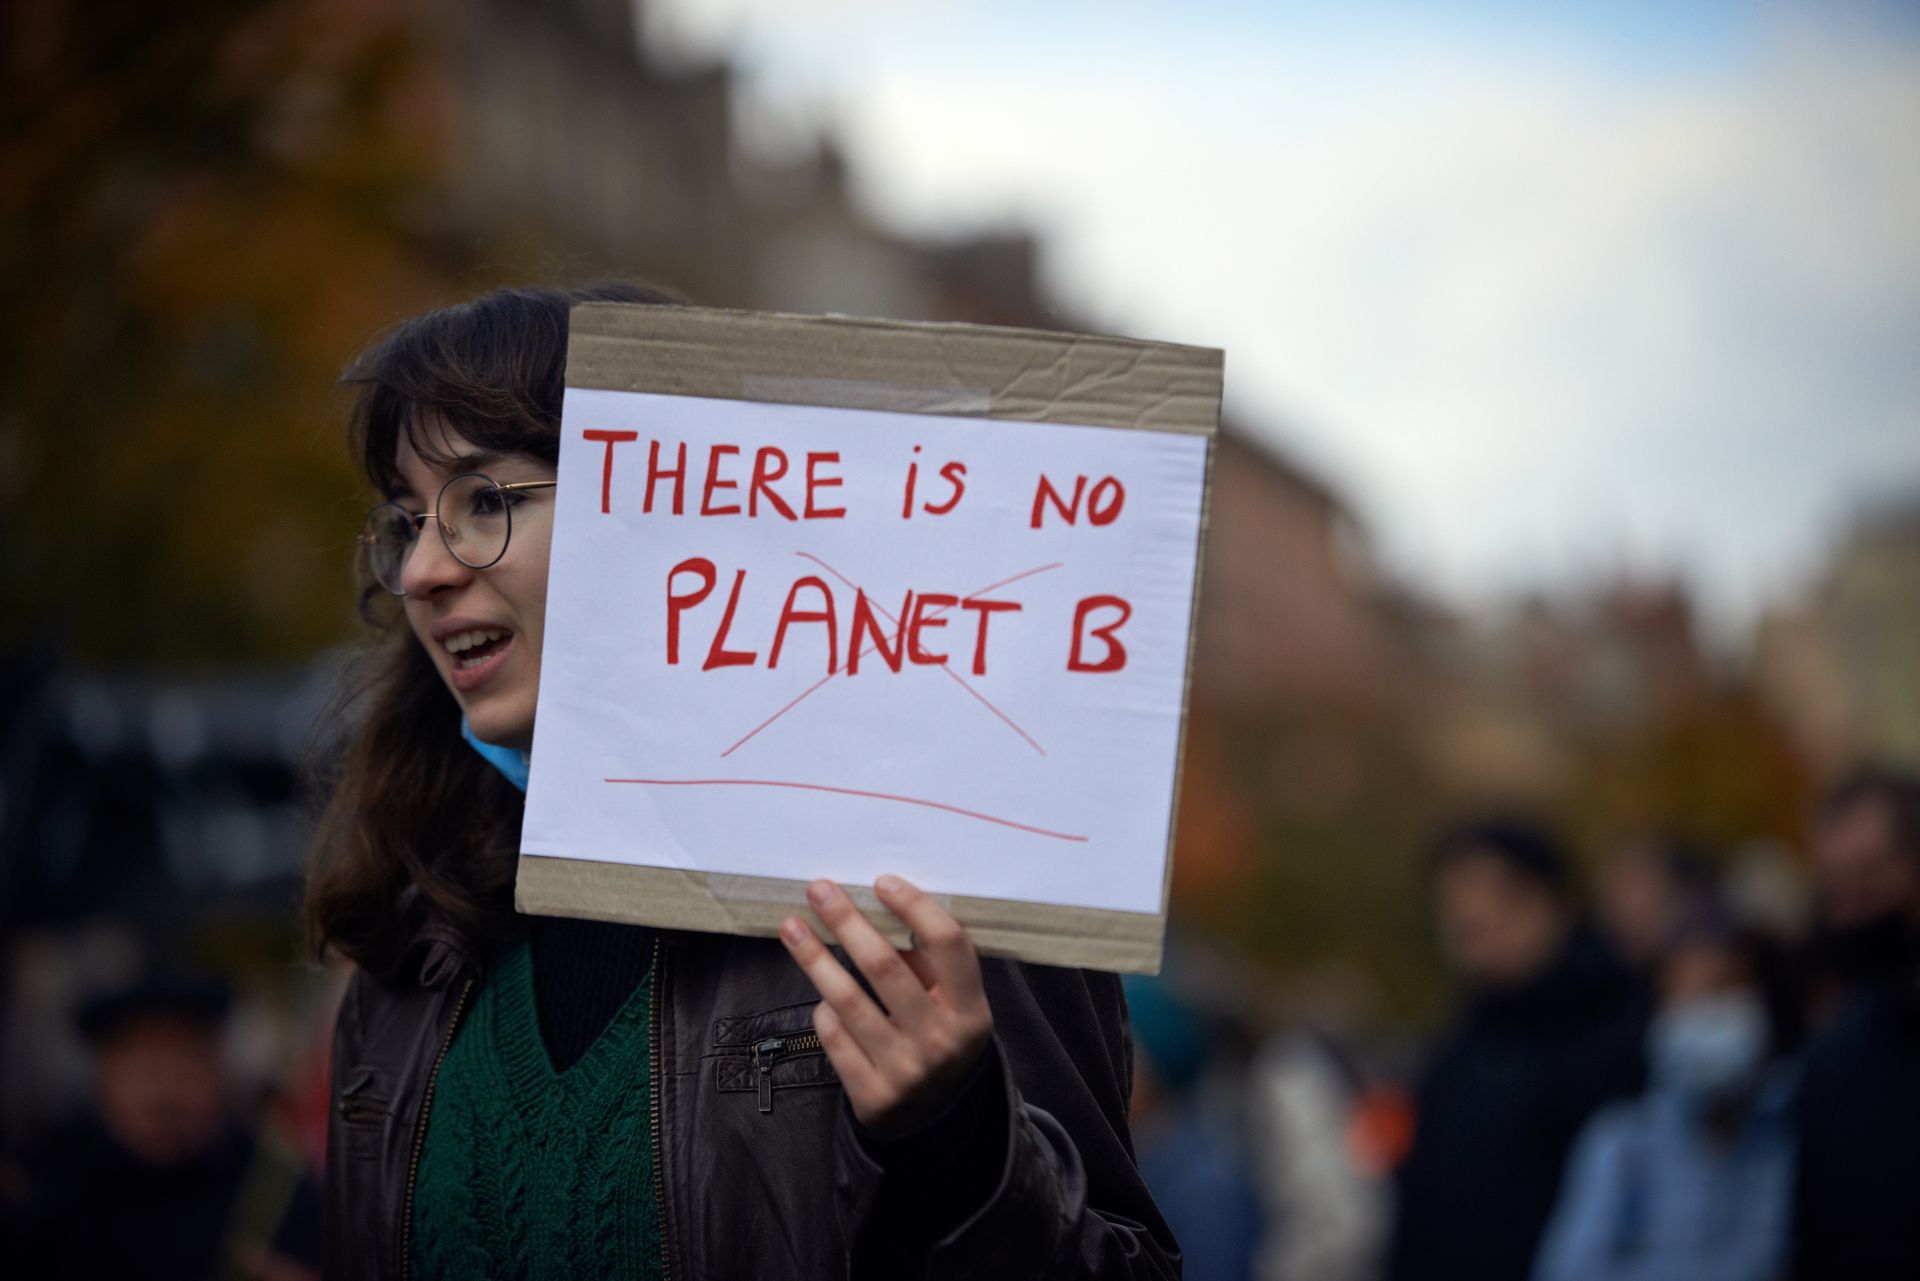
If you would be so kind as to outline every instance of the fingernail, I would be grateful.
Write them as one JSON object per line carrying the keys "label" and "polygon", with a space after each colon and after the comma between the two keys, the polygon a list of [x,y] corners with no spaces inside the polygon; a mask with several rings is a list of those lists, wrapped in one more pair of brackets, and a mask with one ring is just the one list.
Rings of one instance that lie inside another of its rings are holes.
{"label": "fingernail", "polygon": [[789,916],[781,924],[781,935],[786,943],[797,946],[804,942],[806,931],[806,927],[797,917]]}
{"label": "fingernail", "polygon": [[833,884],[829,880],[821,879],[811,882],[807,889],[807,898],[817,907],[822,906],[831,900],[834,889]]}
{"label": "fingernail", "polygon": [[897,894],[905,889],[905,882],[897,876],[890,874],[879,876],[875,883],[876,891],[887,894]]}

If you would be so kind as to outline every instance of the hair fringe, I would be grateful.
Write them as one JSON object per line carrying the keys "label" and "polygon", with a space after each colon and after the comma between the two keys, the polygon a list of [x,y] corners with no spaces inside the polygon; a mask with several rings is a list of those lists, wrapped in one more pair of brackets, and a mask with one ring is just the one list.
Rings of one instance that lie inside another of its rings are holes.
{"label": "hair fringe", "polygon": [[[521,927],[511,900],[524,798],[460,738],[460,708],[398,604],[362,574],[358,608],[367,631],[342,675],[309,753],[305,773],[320,804],[310,850],[304,917],[309,950],[318,959],[337,952],[377,975],[389,976],[429,918],[450,927],[471,944],[483,948],[512,938]],[[435,415],[477,446],[556,460],[570,306],[581,301],[676,304],[685,299],[648,285],[609,283],[574,289],[504,289],[405,321],[353,360],[340,381],[360,390],[349,420],[349,443],[370,485],[383,492],[394,485],[397,446]]]}

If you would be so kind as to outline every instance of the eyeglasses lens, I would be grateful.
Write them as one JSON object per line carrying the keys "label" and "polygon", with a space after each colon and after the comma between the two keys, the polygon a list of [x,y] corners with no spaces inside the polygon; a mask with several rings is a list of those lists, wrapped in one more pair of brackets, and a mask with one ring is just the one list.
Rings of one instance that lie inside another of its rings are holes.
{"label": "eyeglasses lens", "polygon": [[441,490],[437,506],[447,547],[459,562],[473,568],[487,568],[499,561],[504,554],[510,531],[510,510],[507,496],[487,477],[475,474],[455,477]]}
{"label": "eyeglasses lens", "polygon": [[[448,551],[463,564],[476,569],[489,568],[503,557],[510,537],[512,498],[482,474],[454,476],[440,491],[435,506],[438,531]],[[360,538],[371,574],[384,589],[395,595],[403,595],[402,575],[406,561],[425,523],[398,504],[377,505],[368,515]]]}
{"label": "eyeglasses lens", "polygon": [[386,504],[374,508],[367,516],[361,539],[369,570],[376,581],[388,592],[398,595],[401,591],[401,573],[407,553],[416,535],[414,519],[402,508],[394,504]]}

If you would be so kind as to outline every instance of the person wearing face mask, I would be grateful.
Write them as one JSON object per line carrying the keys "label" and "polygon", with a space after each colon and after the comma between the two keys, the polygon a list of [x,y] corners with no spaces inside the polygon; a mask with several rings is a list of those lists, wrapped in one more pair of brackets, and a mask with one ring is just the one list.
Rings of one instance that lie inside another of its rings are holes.
{"label": "person wearing face mask", "polygon": [[1554,1217],[1534,1266],[1534,1281],[1772,1281],[1786,1273],[1796,1153],[1792,1107],[1798,1074],[1799,1000],[1782,951],[1766,937],[1705,918],[1680,927],[1656,971],[1660,1002],[1647,1036],[1650,1085],[1643,1097],[1605,1109],[1589,1123],[1576,1147]]}
{"label": "person wearing face mask", "polygon": [[1802,1103],[1801,1160],[1796,1218],[1796,1278],[1860,1281],[1920,1278],[1920,778],[1899,768],[1879,766],[1857,770],[1828,793],[1814,826],[1812,850],[1821,922],[1814,943],[1830,984],[1826,1021],[1810,1048]]}

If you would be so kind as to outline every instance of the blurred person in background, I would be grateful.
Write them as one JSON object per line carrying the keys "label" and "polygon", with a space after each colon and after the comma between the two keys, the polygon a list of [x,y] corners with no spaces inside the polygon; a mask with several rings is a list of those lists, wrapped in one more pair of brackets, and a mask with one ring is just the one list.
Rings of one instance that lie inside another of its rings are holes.
{"label": "blurred person in background", "polygon": [[1394,1142],[1392,1136],[1380,1134],[1381,1109],[1402,1103],[1397,1096],[1384,1100],[1372,1094],[1361,1070],[1337,1037],[1303,1026],[1272,1037],[1255,1056],[1249,1080],[1252,1145],[1270,1225],[1261,1254],[1260,1275],[1264,1281],[1368,1281],[1377,1276],[1390,1214],[1388,1175],[1400,1152],[1377,1150]]}
{"label": "blurred person in background", "polygon": [[1554,1208],[1565,1160],[1582,1126],[1603,1105],[1636,1092],[1643,1078],[1645,1007],[1627,970],[1579,909],[1565,855],[1544,831],[1530,824],[1496,818],[1446,831],[1431,848],[1430,865],[1442,951],[1466,987],[1465,1000],[1433,1051],[1416,1093],[1414,1137],[1398,1175],[1399,1202],[1387,1269],[1392,1281],[1521,1281],[1530,1274],[1540,1237]]}
{"label": "blurred person in background", "polygon": [[1791,1221],[1795,1134],[1791,1112],[1803,1026],[1800,992],[1783,949],[1763,935],[1734,928],[1715,913],[1679,926],[1656,971],[1660,1004],[1648,1032],[1649,1090],[1639,1098],[1610,1106],[1590,1121],[1574,1150],[1553,1221],[1543,1243],[1533,1281],[1772,1281],[1785,1275]]}
{"label": "blurred person in background", "polygon": [[1819,810],[1812,836],[1821,957],[1841,982],[1809,1054],[1803,1091],[1796,1276],[1806,1281],[1920,1277],[1920,776],[1881,765],[1861,769],[1834,786]]}
{"label": "blurred person in background", "polygon": [[1253,1281],[1263,1235],[1262,1206],[1250,1156],[1240,1139],[1241,1117],[1206,1088],[1219,1051],[1219,1032],[1165,975],[1155,978],[1128,976],[1124,981],[1136,1050],[1130,1118],[1140,1172],[1181,1247],[1185,1281]]}
{"label": "blurred person in background", "polygon": [[1675,929],[1687,915],[1709,903],[1715,891],[1714,868],[1704,854],[1678,838],[1660,832],[1635,837],[1616,845],[1603,862],[1596,886],[1596,914],[1599,924],[1622,959],[1637,972],[1650,977]]}
{"label": "blurred person in background", "polygon": [[1920,858],[1915,858],[1915,776],[1889,767],[1867,766],[1845,777],[1824,797],[1813,826],[1811,848],[1817,915],[1815,941],[1816,959],[1838,995],[1877,988],[1904,975],[1918,956],[1914,903],[1920,896]]}
{"label": "blurred person in background", "polygon": [[245,1124],[225,1062],[221,1036],[231,998],[223,983],[194,975],[152,976],[87,1002],[77,1016],[93,1065],[93,1104],[30,1165],[21,1234],[28,1276],[199,1281],[215,1277],[249,1277],[267,1281],[297,1281],[318,1276],[322,1204],[319,1189],[296,1157],[258,1136]]}

